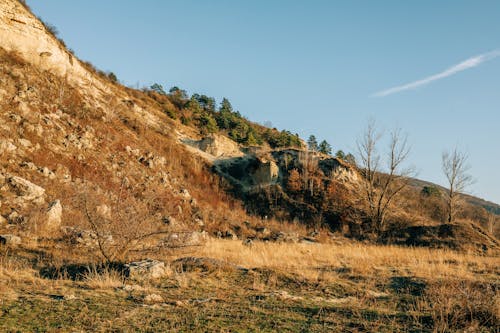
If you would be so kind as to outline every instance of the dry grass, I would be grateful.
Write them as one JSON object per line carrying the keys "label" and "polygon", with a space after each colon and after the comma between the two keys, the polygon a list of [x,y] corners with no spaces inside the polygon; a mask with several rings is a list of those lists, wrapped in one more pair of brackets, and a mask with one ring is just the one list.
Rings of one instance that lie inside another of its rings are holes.
{"label": "dry grass", "polygon": [[410,275],[421,278],[436,279],[456,278],[467,279],[477,278],[478,273],[488,276],[494,276],[500,273],[498,266],[498,258],[460,253],[449,250],[422,248],[408,248],[393,246],[382,246],[357,243],[335,244],[308,244],[270,243],[256,242],[250,247],[243,245],[240,241],[220,240],[214,240],[207,243],[205,247],[199,250],[199,255],[215,258],[246,267],[262,267],[290,271],[305,276],[316,276],[318,267],[329,266],[339,268],[348,268],[354,274],[365,276],[374,275],[387,275],[392,274],[396,271],[401,275]]}
{"label": "dry grass", "polygon": [[98,271],[95,267],[93,268],[89,268],[88,272],[84,275],[83,280],[84,285],[92,289],[99,289],[118,288],[124,286],[124,276],[119,272],[115,270],[110,269],[106,269],[102,271]]}

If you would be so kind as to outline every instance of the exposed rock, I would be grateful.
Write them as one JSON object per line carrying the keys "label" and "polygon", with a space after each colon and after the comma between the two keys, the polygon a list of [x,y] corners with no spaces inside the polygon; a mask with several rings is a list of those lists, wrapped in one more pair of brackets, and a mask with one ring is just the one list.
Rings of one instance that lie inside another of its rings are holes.
{"label": "exposed rock", "polygon": [[96,213],[100,216],[106,219],[111,219],[111,211],[110,207],[104,204],[102,204],[96,207]]}
{"label": "exposed rock", "polygon": [[280,232],[272,234],[272,239],[278,242],[288,242],[295,243],[299,242],[299,235],[296,233],[288,233],[280,231]]}
{"label": "exposed rock", "polygon": [[270,236],[271,232],[268,228],[264,227],[259,227],[255,229],[257,233],[258,233],[260,237],[266,237]]}
{"label": "exposed rock", "polygon": [[10,234],[6,234],[4,235],[0,235],[0,245],[16,246],[20,244],[21,244],[21,238],[18,236]]}
{"label": "exposed rock", "polygon": [[154,304],[163,303],[164,301],[163,297],[157,294],[149,294],[145,296],[143,301],[144,301],[145,304]]}
{"label": "exposed rock", "polygon": [[5,224],[7,223],[7,219],[5,219],[1,214],[0,217],[0,226]]}
{"label": "exposed rock", "polygon": [[27,140],[28,139],[24,139],[20,138],[22,139],[18,139],[18,142],[22,147],[26,148],[30,148],[32,145],[31,141]]}
{"label": "exposed rock", "polygon": [[27,180],[17,176],[10,176],[7,181],[10,186],[13,190],[18,196],[22,197],[23,200],[29,201],[33,201],[41,204],[44,200],[43,198],[46,190],[39,186],[34,184]]}
{"label": "exposed rock", "polygon": [[184,188],[180,190],[180,195],[187,200],[191,200],[192,198],[192,197],[188,190]]}
{"label": "exposed rock", "polygon": [[53,179],[55,178],[55,174],[49,168],[45,167],[41,168],[39,168],[38,171],[44,176],[48,178]]}
{"label": "exposed rock", "polygon": [[258,167],[255,171],[254,175],[254,179],[257,184],[265,184],[274,183],[278,180],[279,172],[279,167],[274,161],[262,159],[261,161],[259,158],[259,163]]}
{"label": "exposed rock", "polygon": [[7,217],[8,223],[13,224],[20,224],[24,223],[25,219],[25,217],[21,215],[16,211],[12,211]]}
{"label": "exposed rock", "polygon": [[218,157],[234,157],[243,155],[237,143],[230,139],[222,135],[212,134],[195,143],[199,149],[213,156]]}
{"label": "exposed rock", "polygon": [[[66,238],[70,243],[83,246],[92,248],[98,246],[98,239],[97,235],[93,232],[88,230],[82,230],[74,227],[66,226],[62,228],[62,230]],[[109,237],[108,241],[111,242],[113,240],[111,236],[107,236]]]}
{"label": "exposed rock", "polygon": [[213,258],[197,257],[186,257],[175,260],[172,264],[172,266],[175,271],[182,272],[188,272],[199,271],[206,272],[218,270],[223,270],[227,271],[236,270],[246,270],[245,268]]}
{"label": "exposed rock", "polygon": [[46,216],[46,226],[48,229],[55,230],[60,228],[62,219],[62,206],[60,202],[60,200],[56,200],[49,204],[49,205]]}
{"label": "exposed rock", "polygon": [[33,171],[38,169],[36,165],[34,163],[30,162],[22,162],[20,165],[20,166],[29,170]]}
{"label": "exposed rock", "polygon": [[248,238],[243,241],[243,245],[250,247],[254,246],[253,245],[253,240],[249,238]]}
{"label": "exposed rock", "polygon": [[203,244],[207,239],[209,235],[205,232],[199,232],[195,231],[193,232],[175,232],[166,237],[161,241],[160,245],[168,247],[176,247],[197,246]]}
{"label": "exposed rock", "polygon": [[178,222],[174,217],[170,216],[165,216],[161,219],[164,224],[166,224],[172,226],[178,225]]}
{"label": "exposed rock", "polygon": [[141,260],[143,261],[132,262],[125,265],[125,275],[131,279],[140,280],[151,278],[158,278],[162,277],[165,273],[165,263],[152,259]]}
{"label": "exposed rock", "polygon": [[0,140],[0,153],[4,153],[5,152],[10,153],[16,150],[17,148],[15,145],[8,140],[2,140],[4,139]]}

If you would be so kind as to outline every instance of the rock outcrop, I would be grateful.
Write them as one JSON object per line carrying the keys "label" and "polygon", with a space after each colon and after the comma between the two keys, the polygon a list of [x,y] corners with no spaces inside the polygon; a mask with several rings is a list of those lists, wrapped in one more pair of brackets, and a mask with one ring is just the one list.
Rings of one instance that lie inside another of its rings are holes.
{"label": "rock outcrop", "polygon": [[56,230],[60,228],[62,220],[62,206],[60,202],[60,200],[56,200],[49,204],[49,205],[46,216],[45,227],[50,230]]}
{"label": "rock outcrop", "polygon": [[162,277],[166,272],[165,264],[161,261],[150,259],[140,261],[132,262],[125,265],[125,273],[128,278],[136,280],[153,279]]}
{"label": "rock outcrop", "polygon": [[25,201],[32,201],[36,203],[43,203],[44,201],[45,189],[23,178],[16,176],[11,176],[7,178],[7,183],[16,194],[19,198]]}

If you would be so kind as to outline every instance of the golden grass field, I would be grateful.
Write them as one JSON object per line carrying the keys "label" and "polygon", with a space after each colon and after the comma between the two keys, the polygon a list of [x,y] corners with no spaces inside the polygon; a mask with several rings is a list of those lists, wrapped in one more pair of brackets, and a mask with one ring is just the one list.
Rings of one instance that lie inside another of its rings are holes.
{"label": "golden grass field", "polygon": [[[338,240],[337,244],[270,243],[256,242],[248,247],[235,240],[209,240],[206,244],[183,253],[174,253],[156,258],[167,262],[168,272],[164,278],[133,282],[114,269],[88,268],[78,280],[62,274],[56,278],[48,278],[14,249],[2,249],[0,260],[0,330],[9,331],[145,331],[296,332],[464,332],[498,332],[500,315],[499,272],[498,257],[469,254],[437,249],[371,245]],[[217,265],[179,269],[174,260],[187,256],[201,258],[212,258]]]}

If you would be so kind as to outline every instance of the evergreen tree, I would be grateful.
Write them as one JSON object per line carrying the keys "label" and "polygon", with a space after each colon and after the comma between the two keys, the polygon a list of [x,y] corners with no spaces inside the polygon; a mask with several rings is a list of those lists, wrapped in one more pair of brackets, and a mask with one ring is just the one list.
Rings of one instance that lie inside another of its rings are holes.
{"label": "evergreen tree", "polygon": [[332,148],[330,144],[325,140],[324,140],[319,144],[318,151],[324,154],[329,155],[332,153]]}
{"label": "evergreen tree", "polygon": [[318,151],[318,145],[316,137],[314,135],[310,135],[308,141],[307,140],[308,148],[311,151]]}
{"label": "evergreen tree", "polygon": [[335,157],[339,159],[340,159],[344,160],[345,158],[345,154],[342,150],[338,150],[336,153]]}

